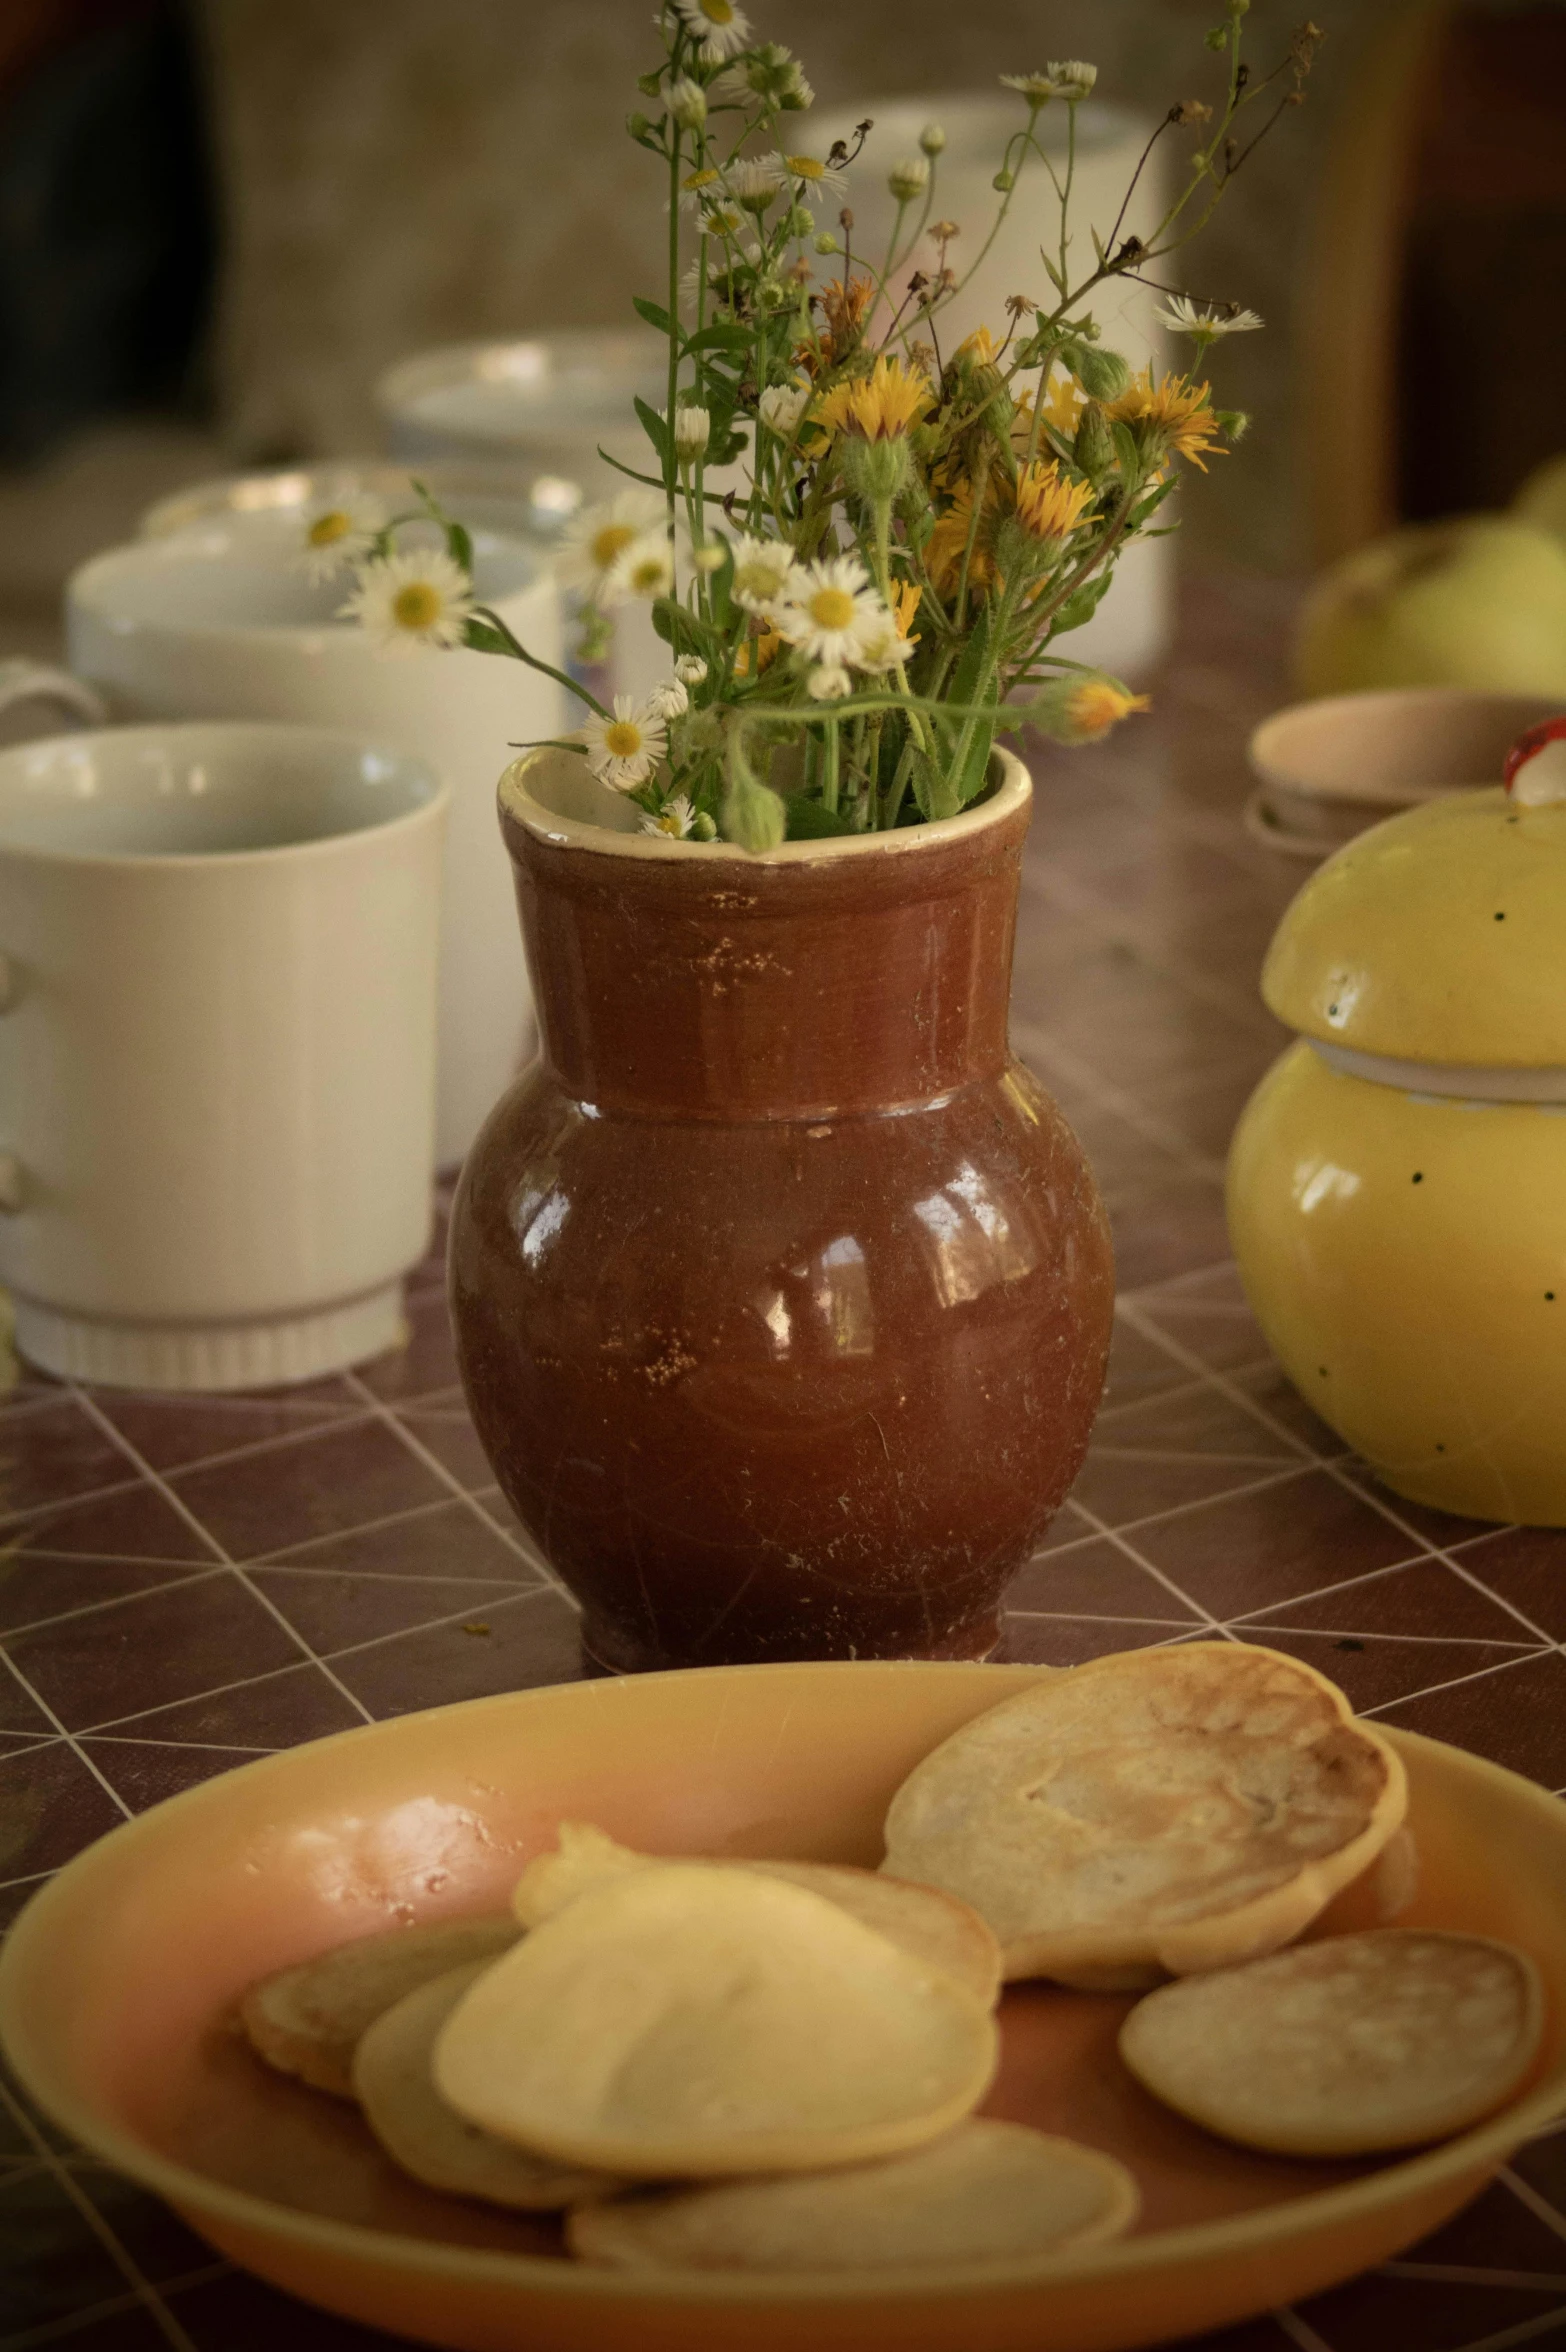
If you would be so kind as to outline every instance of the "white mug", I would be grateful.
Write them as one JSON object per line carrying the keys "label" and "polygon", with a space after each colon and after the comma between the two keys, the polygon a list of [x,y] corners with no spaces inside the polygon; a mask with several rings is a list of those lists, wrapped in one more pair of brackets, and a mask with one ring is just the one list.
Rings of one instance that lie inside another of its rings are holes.
{"label": "white mug", "polygon": [[442,834],[449,792],[427,763],[327,730],[278,725],[204,724],[115,728],[55,737],[0,753],[0,1272],[14,1299],[17,1347],[32,1361],[61,1376],[135,1387],[227,1390],[311,1379],[395,1345],[402,1330],[402,1277],[423,1253],[429,1231]]}
{"label": "white mug", "polygon": [[[419,648],[383,655],[358,627],[335,619],[347,581],[312,584],[297,563],[298,531],[291,518],[263,515],[223,520],[104,553],[81,568],[67,586],[69,667],[102,692],[115,719],[284,719],[341,728],[427,759],[452,785],[443,906],[435,1163],[455,1164],[533,1046],[531,1004],[509,873],[494,817],[496,781],[514,742],[558,736],[569,723],[566,692],[547,677],[507,657]],[[521,544],[475,535],[477,588],[531,652],[558,666],[561,650],[558,592],[546,568]]]}

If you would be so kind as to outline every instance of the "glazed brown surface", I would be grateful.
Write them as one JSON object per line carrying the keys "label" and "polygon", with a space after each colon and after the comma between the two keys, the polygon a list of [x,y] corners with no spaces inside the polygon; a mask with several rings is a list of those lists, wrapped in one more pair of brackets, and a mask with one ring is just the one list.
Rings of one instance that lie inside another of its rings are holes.
{"label": "glazed brown surface", "polygon": [[544,841],[506,815],[544,1040],[543,1059],[500,1104],[470,1156],[452,1213],[451,1293],[459,1358],[474,1422],[508,1501],[583,1609],[588,1650],[616,1669],[785,1657],[983,1656],[997,1640],[999,1596],[1059,1506],[1081,1461],[1103,1384],[1114,1292],[1107,1223],[1081,1149],[1050,1097],[1009,1054],[1005,1024],[1025,809],[913,852],[750,867],[728,857],[637,860]]}

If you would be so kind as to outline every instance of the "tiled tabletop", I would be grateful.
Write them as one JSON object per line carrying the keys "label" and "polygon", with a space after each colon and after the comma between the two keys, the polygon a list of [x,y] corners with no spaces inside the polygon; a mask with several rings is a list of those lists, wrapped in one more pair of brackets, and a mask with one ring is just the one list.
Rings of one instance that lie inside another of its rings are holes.
{"label": "tiled tabletop", "polygon": [[[1205,1629],[1265,1640],[1330,1673],[1364,1713],[1466,1745],[1559,1790],[1566,1776],[1566,1537],[1496,1529],[1396,1502],[1349,1457],[1271,1365],[1227,1259],[1219,1178],[1234,1116],[1282,1040],[1254,990],[1266,938],[1303,873],[1242,833],[1244,733],[1282,694],[1285,592],[1250,582],[1200,585],[1189,594],[1182,648],[1149,716],[1090,753],[1038,752],[1039,803],[1025,873],[1014,1012],[1017,1045],[1057,1093],[1088,1148],[1115,1218],[1122,1291],[1110,1389],[1089,1460],[1046,1545],[1013,1587],[1009,1654],[1059,1664]],[[438,1245],[415,1278],[410,1346],[355,1375],[268,1397],[191,1400],[63,1389],[21,1372],[0,1411],[0,1921],[85,1843],[144,1806],[253,1756],[372,1718],[581,1673],[574,1615],[501,1503],[465,1414],[446,1329]],[[347,2352],[391,2341],[294,2305],[224,2265],[159,2206],[59,2141],[0,2084],[0,2352],[59,2344],[65,2352]],[[1405,2259],[1303,2307],[1204,2341],[1210,2352],[1496,2352],[1566,2340],[1566,2130],[1532,2144],[1480,2202]]]}

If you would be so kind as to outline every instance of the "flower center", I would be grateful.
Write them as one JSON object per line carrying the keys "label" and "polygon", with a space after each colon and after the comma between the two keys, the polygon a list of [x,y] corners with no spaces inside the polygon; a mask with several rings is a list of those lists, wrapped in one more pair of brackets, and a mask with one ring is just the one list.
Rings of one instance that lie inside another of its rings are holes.
{"label": "flower center", "polygon": [[658,556],[650,556],[645,558],[634,567],[629,576],[631,586],[639,591],[650,591],[662,584],[665,574],[663,562]]}
{"label": "flower center", "polygon": [[828,587],[816,590],[809,602],[808,609],[811,619],[824,631],[841,631],[849,626],[854,616],[855,607],[853,597],[849,592],[837,587]]}
{"label": "flower center", "polygon": [[318,517],[308,530],[308,541],[311,546],[324,547],[334,543],[349,534],[352,528],[352,518],[343,510],[332,510]]}
{"label": "flower center", "polygon": [[733,22],[735,10],[731,0],[699,0],[700,12],[707,21],[717,26],[726,27]]}
{"label": "flower center", "polygon": [[603,741],[606,749],[615,758],[632,758],[643,749],[642,729],[631,720],[614,720],[605,728]]}
{"label": "flower center", "polygon": [[785,159],[792,177],[812,182],[820,182],[825,177],[825,166],[815,158],[808,156],[790,156]]}
{"label": "flower center", "polygon": [[414,632],[426,630],[440,618],[443,601],[438,591],[428,582],[412,582],[401,588],[393,599],[392,616],[398,627]]}
{"label": "flower center", "polygon": [[612,523],[604,526],[595,534],[591,542],[591,554],[597,569],[608,569],[636,536],[634,528],[624,523]]}

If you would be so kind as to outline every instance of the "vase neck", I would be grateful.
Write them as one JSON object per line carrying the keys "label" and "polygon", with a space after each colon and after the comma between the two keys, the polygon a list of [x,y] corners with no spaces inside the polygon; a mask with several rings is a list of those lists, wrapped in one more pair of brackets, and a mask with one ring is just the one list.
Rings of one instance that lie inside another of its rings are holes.
{"label": "vase neck", "polygon": [[547,840],[503,810],[546,1060],[570,1095],[604,1110],[679,1117],[821,1119],[914,1106],[1000,1072],[1007,1057],[1007,1010],[1021,851],[1030,812],[1025,802],[993,817],[985,812],[924,842],[912,831],[882,853],[749,863],[696,848],[654,859]]}

